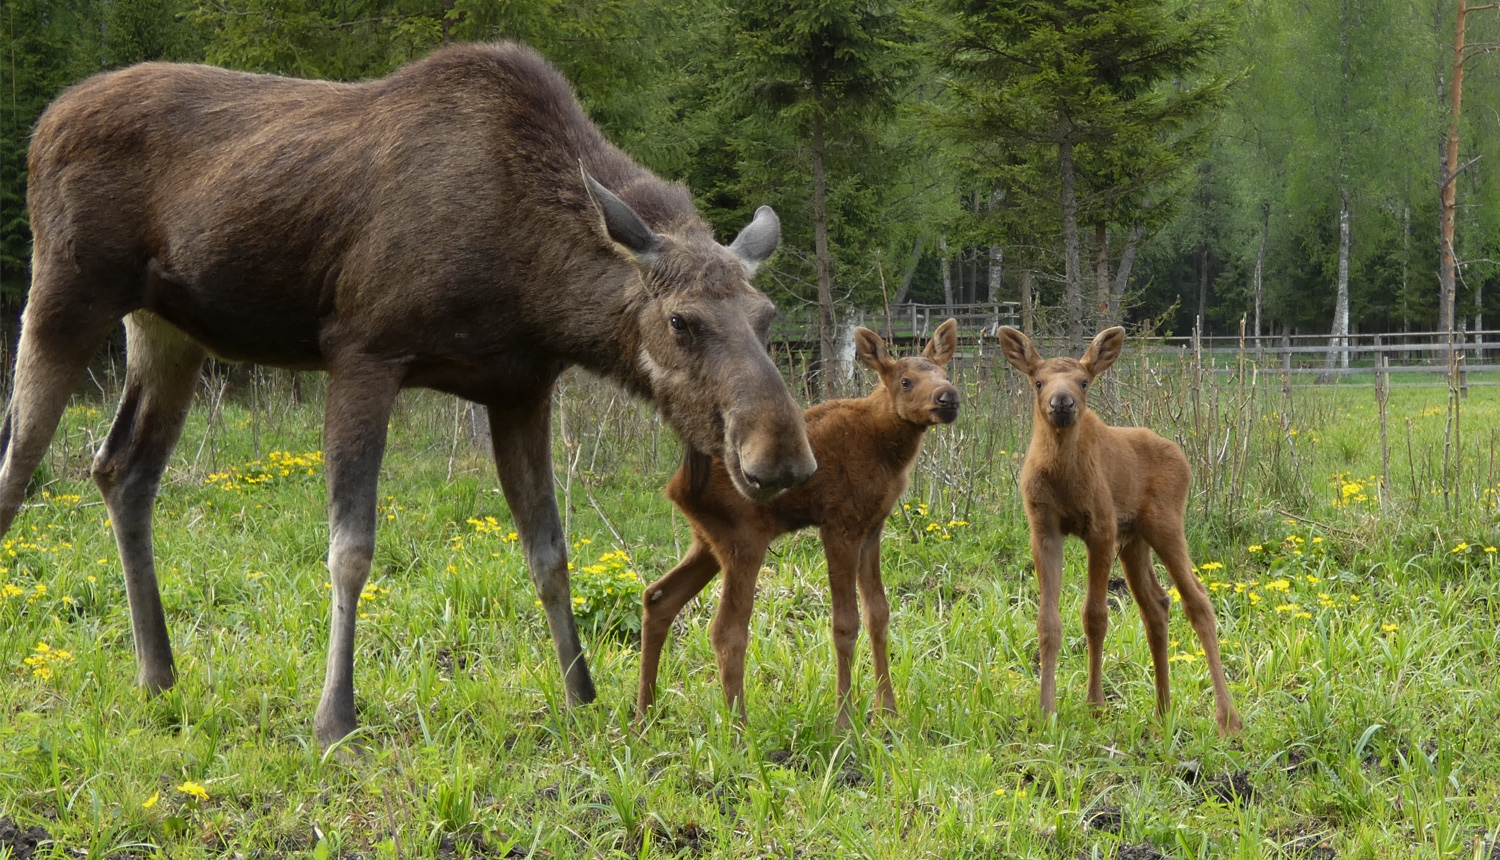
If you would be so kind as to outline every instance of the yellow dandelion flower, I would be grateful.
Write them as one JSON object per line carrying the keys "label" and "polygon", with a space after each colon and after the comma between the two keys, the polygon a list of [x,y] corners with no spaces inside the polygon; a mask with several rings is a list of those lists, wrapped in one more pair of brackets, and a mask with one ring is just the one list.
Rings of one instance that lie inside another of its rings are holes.
{"label": "yellow dandelion flower", "polygon": [[149,798],[140,804],[141,808],[149,809],[156,805],[160,798],[160,791],[158,790]]}
{"label": "yellow dandelion flower", "polygon": [[1457,553],[1465,551],[1469,548],[1469,544],[1466,542],[1460,542],[1459,544],[1452,548],[1451,553]]}
{"label": "yellow dandelion flower", "polygon": [[1386,633],[1396,632],[1399,628],[1395,623],[1382,623],[1381,630]]}
{"label": "yellow dandelion flower", "polygon": [[193,781],[186,781],[176,788],[178,791],[196,798],[201,801],[205,801],[209,799],[209,795],[203,785]]}

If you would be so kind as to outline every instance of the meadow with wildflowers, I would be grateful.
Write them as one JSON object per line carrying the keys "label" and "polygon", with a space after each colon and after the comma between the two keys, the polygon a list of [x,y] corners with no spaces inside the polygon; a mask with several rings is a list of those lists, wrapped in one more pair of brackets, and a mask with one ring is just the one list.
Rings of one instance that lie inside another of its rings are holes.
{"label": "meadow with wildflowers", "polygon": [[[1067,546],[1058,720],[1037,716],[1036,594],[1016,485],[1030,420],[1025,391],[1005,373],[958,369],[966,410],[955,426],[934,431],[882,544],[898,714],[837,732],[822,545],[806,532],[777,541],[762,570],[745,681],[754,713],[742,729],[721,702],[708,629],[717,600],[711,588],[679,618],[652,718],[633,720],[641,588],[674,565],[691,538],[660,490],[677,463],[676,445],[649,410],[586,378],[569,376],[558,400],[557,476],[571,544],[573,599],[600,695],[595,705],[569,710],[516,534],[487,457],[464,436],[454,402],[425,392],[405,395],[391,421],[374,572],[361,597],[356,690],[365,753],[325,754],[311,734],[327,639],[327,536],[316,383],[298,406],[278,375],[256,375],[256,395],[200,399],[165,480],[156,511],[156,554],[180,681],[156,698],[137,691],[126,598],[106,512],[86,474],[89,456],[108,430],[110,403],[77,399],[0,558],[0,857],[33,833],[36,857],[434,858],[439,857],[1299,858],[1500,857],[1500,475],[1494,460],[1500,388],[1476,387],[1461,401],[1457,445],[1444,389],[1394,391],[1383,452],[1370,390],[1344,385],[1289,393],[1210,380],[1192,401],[1184,374],[1123,364],[1095,404],[1112,422],[1149,424],[1185,446],[1197,475],[1188,517],[1191,552],[1219,615],[1224,661],[1246,731],[1219,741],[1202,654],[1180,611],[1171,613],[1172,712],[1155,717],[1148,646],[1128,595],[1116,593],[1105,655],[1106,709],[1096,714],[1084,703],[1083,546]],[[862,645],[854,683],[860,709],[868,709],[872,681]]]}

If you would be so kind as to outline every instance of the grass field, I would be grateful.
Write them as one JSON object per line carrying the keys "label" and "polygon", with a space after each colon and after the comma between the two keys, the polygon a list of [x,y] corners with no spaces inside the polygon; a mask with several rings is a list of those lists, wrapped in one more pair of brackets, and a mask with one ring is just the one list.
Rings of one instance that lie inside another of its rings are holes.
{"label": "grass field", "polygon": [[[258,376],[249,388],[207,381],[156,506],[156,550],[180,683],[152,700],[133,687],[134,659],[119,560],[86,467],[114,408],[108,380],[74,400],[30,500],[0,553],[0,847],[40,857],[725,857],[746,858],[1273,857],[1306,858],[1500,857],[1500,522],[1497,518],[1500,387],[1474,387],[1453,418],[1445,388],[1391,392],[1383,446],[1377,400],[1367,382],[1283,394],[1274,376],[1196,377],[1191,368],[1124,362],[1095,405],[1113,422],[1147,424],[1185,444],[1196,471],[1188,540],[1217,608],[1231,690],[1247,728],[1228,742],[1216,737],[1205,665],[1181,611],[1173,611],[1173,712],[1154,717],[1148,649],[1129,596],[1111,615],[1103,714],[1083,703],[1082,544],[1068,545],[1058,719],[1037,717],[1035,589],[1015,481],[1031,418],[1015,374],[964,372],[965,410],[956,426],[935,430],[883,546],[899,714],[837,732],[822,550],[808,533],[780,541],[763,571],[747,672],[750,725],[740,730],[722,704],[706,629],[715,604],[710,592],[686,610],[665,655],[659,709],[643,727],[633,723],[639,588],[671,567],[689,535],[660,493],[678,450],[650,412],[591,379],[570,376],[558,402],[556,468],[573,545],[575,601],[601,696],[594,706],[566,710],[550,642],[488,461],[468,441],[454,401],[423,392],[405,395],[393,420],[381,491],[382,529],[359,632],[356,689],[366,755],[324,755],[311,736],[327,638],[327,532],[320,449],[320,380],[305,377],[306,405],[292,404],[285,374]],[[864,710],[873,684],[863,647],[854,685]]]}

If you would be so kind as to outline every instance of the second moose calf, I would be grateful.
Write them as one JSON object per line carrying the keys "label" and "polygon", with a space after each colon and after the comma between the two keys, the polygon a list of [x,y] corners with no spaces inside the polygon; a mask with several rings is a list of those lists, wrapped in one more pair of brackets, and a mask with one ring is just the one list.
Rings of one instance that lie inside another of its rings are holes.
{"label": "second moose calf", "polygon": [[880,572],[880,538],[885,521],[904,490],[927,427],[956,420],[960,396],[943,369],[955,353],[957,322],[951,319],[940,325],[921,356],[895,360],[878,334],[862,327],[854,332],[858,359],[880,375],[880,385],[866,398],[827,401],[806,411],[807,435],[818,464],[812,479],[766,502],[751,502],[733,488],[722,462],[715,459],[705,481],[697,488],[688,464],[677,471],[666,492],[692,525],[693,543],[675,569],[645,589],[638,708],[643,715],[654,701],[660,654],[672,624],[682,608],[724,569],[723,594],[710,632],[724,691],[731,706],[744,716],[744,661],[757,578],[771,541],[778,535],[816,525],[824,544],[831,593],[833,637],[837,657],[838,725],[848,727],[852,656],[859,626],[856,584],[870,636],[879,707],[895,711],[895,697],[889,677],[887,650],[888,607]]}
{"label": "second moose calf", "polygon": [[1102,707],[1102,644],[1108,624],[1106,590],[1113,557],[1117,552],[1144,623],[1154,666],[1157,708],[1160,714],[1169,709],[1168,600],[1155,575],[1150,552],[1154,549],[1180,594],[1183,608],[1201,643],[1212,680],[1219,734],[1237,732],[1242,725],[1229,696],[1218,648],[1215,614],[1204,586],[1193,573],[1184,533],[1184,515],[1190,480],[1189,463],[1178,446],[1147,429],[1109,427],[1085,405],[1088,385],[1116,361],[1124,344],[1124,328],[1116,327],[1098,333],[1081,360],[1064,357],[1043,360],[1028,337],[1012,327],[999,329],[1000,348],[1010,364],[1029,378],[1035,394],[1033,433],[1021,475],[1021,492],[1030,526],[1032,551],[1040,587],[1038,628],[1041,671],[1041,709],[1048,714],[1055,713],[1055,672],[1061,635],[1059,609],[1064,537],[1078,534],[1087,546],[1088,578],[1083,617],[1089,664],[1088,701]]}

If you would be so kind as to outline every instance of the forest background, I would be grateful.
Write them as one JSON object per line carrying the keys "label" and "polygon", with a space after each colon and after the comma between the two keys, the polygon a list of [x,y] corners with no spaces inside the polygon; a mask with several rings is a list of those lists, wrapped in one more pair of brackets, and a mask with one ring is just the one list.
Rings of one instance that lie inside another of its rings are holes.
{"label": "forest background", "polygon": [[[723,237],[767,202],[784,218],[784,250],[763,283],[786,312],[823,306],[826,320],[904,300],[938,303],[1020,301],[1060,330],[1126,320],[1165,333],[1187,334],[1201,316],[1206,333],[1236,333],[1242,317],[1265,333],[1445,330],[1439,290],[1440,178],[1445,175],[1456,5],[1448,0],[1061,0],[1054,2],[700,0],[517,0],[7,0],[0,15],[0,289],[14,314],[30,282],[25,153],[35,118],[63,88],[91,74],[147,60],[199,61],[253,71],[346,80],[380,76],[447,41],[512,38],[532,43],[564,70],[605,134],[660,175],[685,182]],[[1455,325],[1482,330],[1500,317],[1500,55],[1500,9],[1471,12],[1457,166]]]}

